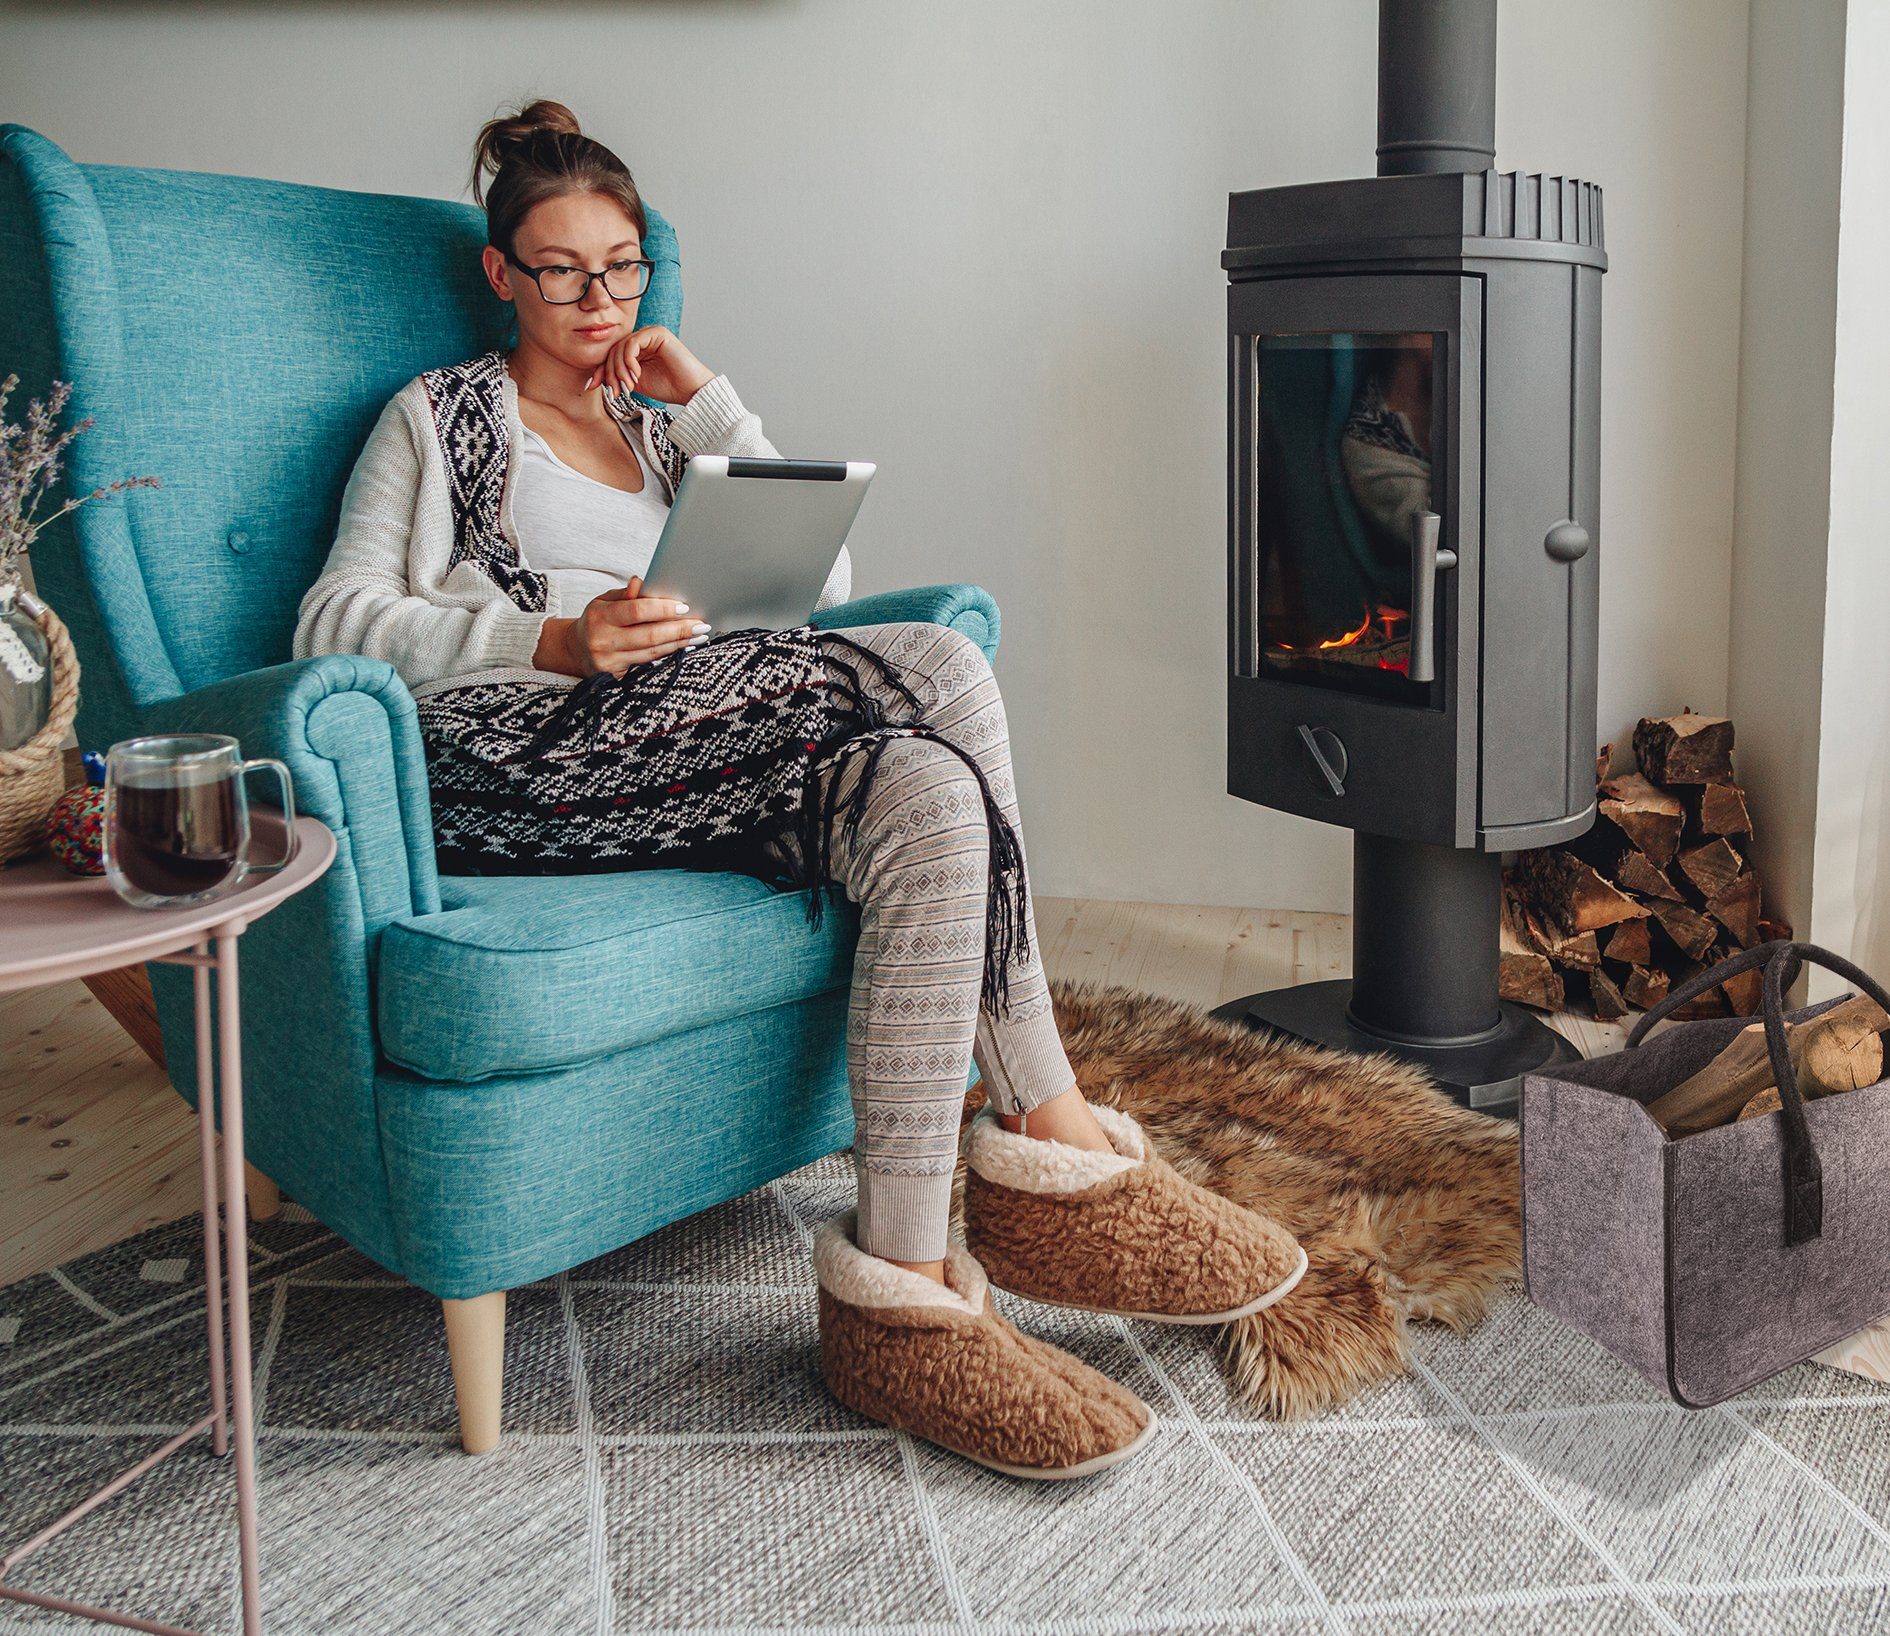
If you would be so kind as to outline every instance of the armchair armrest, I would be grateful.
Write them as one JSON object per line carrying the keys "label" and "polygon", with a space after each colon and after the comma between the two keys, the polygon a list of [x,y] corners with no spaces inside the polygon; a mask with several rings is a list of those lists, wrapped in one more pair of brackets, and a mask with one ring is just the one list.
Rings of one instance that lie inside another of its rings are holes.
{"label": "armchair armrest", "polygon": [[896,590],[851,600],[817,612],[809,623],[820,629],[898,622],[932,622],[958,630],[978,643],[988,658],[995,658],[1000,636],[999,607],[989,593],[976,585],[946,584]]}
{"label": "armchair armrest", "polygon": [[252,671],[164,701],[143,712],[145,729],[154,732],[217,732],[237,737],[246,756],[273,756],[289,766],[298,807],[347,837],[360,888],[362,914],[370,934],[395,916],[438,911],[439,901],[424,755],[413,698],[393,667],[384,661],[351,655],[323,655]]}

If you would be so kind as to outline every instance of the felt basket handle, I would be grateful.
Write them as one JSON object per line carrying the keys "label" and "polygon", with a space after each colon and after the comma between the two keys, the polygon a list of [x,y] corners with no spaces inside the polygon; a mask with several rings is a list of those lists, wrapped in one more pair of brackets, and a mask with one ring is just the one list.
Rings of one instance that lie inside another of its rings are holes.
{"label": "felt basket handle", "polygon": [[1890,1011],[1890,994],[1855,964],[1819,946],[1776,939],[1741,952],[1687,980],[1641,1017],[1629,1034],[1626,1047],[1636,1047],[1654,1025],[1690,999],[1740,973],[1762,966],[1761,1012],[1771,1066],[1780,1097],[1785,1133],[1785,1224],[1787,1245],[1804,1242],[1821,1235],[1823,1207],[1821,1164],[1806,1121],[1803,1098],[1790,1057],[1783,1016],[1783,995],[1807,960],[1825,966]]}

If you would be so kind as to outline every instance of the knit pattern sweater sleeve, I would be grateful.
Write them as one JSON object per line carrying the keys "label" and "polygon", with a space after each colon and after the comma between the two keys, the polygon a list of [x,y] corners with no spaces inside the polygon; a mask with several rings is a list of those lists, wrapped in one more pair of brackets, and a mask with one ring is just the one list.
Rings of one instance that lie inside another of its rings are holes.
{"label": "knit pattern sweater sleeve", "polygon": [[[454,561],[454,524],[449,482],[423,379],[416,377],[391,399],[376,422],[344,489],[336,538],[322,573],[301,601],[291,649],[297,659],[325,653],[357,654],[386,660],[413,690],[470,672],[531,669],[545,618],[577,615],[582,608],[521,609],[470,557]],[[776,457],[777,453],[724,376],[717,376],[697,392],[668,425],[668,437],[687,454]],[[820,608],[847,599],[851,565],[844,550],[819,600]]]}

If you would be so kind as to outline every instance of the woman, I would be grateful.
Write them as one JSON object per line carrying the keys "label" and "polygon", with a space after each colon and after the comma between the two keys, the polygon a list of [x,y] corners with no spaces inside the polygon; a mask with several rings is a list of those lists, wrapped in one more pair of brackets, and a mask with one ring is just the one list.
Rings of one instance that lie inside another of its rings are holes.
{"label": "woman", "polygon": [[[641,579],[687,459],[699,453],[776,457],[754,414],[671,333],[635,322],[648,275],[645,211],[629,171],[559,104],[542,101],[485,125],[476,142],[472,191],[489,219],[483,268],[497,299],[516,305],[517,346],[416,377],[388,404],[351,474],[329,563],[300,606],[295,653],[354,652],[389,660],[415,693],[427,753],[439,856],[447,871],[549,873],[662,865],[737,868],[802,885],[840,887],[862,910],[847,1029],[859,1204],[816,1235],[823,1373],[835,1395],[862,1412],[1020,1476],[1066,1476],[1110,1466],[1147,1442],[1155,1419],[1141,1399],[1062,1351],[1019,1334],[990,1309],[985,1282],[1072,1305],[1183,1322],[1211,1322],[1259,1308],[1296,1281],[1305,1257],[1284,1229],[1177,1178],[1127,1117],[1085,1104],[1059,1040],[1033,933],[1002,702],[982,650],[962,635],[928,624],[713,633],[681,603],[642,594]],[[970,1130],[965,1250],[947,1244],[963,1090],[974,1051],[993,1102]],[[851,574],[843,552],[820,603],[843,601]]]}

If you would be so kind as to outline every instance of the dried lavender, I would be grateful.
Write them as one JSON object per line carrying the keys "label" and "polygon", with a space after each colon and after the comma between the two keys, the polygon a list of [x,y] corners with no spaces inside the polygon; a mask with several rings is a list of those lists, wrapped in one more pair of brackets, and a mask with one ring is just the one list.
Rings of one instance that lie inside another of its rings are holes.
{"label": "dried lavender", "polygon": [[161,487],[158,477],[146,476],[122,479],[67,500],[55,510],[40,514],[61,474],[64,450],[74,437],[96,424],[90,414],[62,432],[56,427],[72,392],[71,382],[55,380],[46,400],[29,399],[23,423],[6,419],[7,404],[20,377],[10,372],[0,384],[0,585],[16,582],[21,577],[21,561],[44,528],[86,501],[133,488]]}

